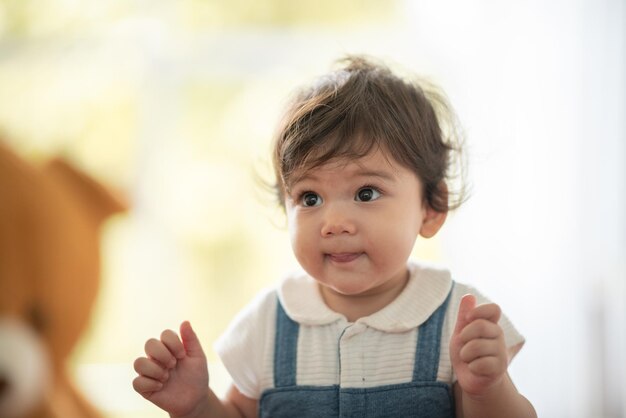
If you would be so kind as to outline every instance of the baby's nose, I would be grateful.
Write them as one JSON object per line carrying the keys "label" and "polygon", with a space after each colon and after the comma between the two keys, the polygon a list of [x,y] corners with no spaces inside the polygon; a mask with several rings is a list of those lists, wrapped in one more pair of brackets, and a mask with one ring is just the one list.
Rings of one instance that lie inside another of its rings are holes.
{"label": "baby's nose", "polygon": [[324,237],[346,234],[354,234],[356,231],[356,225],[353,217],[349,210],[338,205],[334,207],[327,207],[325,213],[323,225],[321,231],[321,235]]}

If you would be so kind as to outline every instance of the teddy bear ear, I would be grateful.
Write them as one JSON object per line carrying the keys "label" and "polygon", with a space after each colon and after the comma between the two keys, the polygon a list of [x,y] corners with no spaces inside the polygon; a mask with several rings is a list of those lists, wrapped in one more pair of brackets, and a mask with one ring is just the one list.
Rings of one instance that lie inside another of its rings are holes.
{"label": "teddy bear ear", "polygon": [[54,158],[47,163],[43,168],[44,175],[48,178],[66,185],[67,189],[83,203],[96,222],[100,223],[110,216],[117,213],[128,211],[128,205],[126,201],[120,194],[105,186],[86,173],[74,167],[72,164],[61,158]]}

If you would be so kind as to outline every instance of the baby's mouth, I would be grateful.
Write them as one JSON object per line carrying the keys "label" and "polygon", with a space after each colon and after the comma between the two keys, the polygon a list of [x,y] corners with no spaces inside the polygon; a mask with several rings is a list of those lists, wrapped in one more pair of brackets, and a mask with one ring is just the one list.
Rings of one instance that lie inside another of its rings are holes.
{"label": "baby's mouth", "polygon": [[361,252],[358,252],[354,253],[327,253],[326,256],[328,259],[336,263],[348,263],[355,260],[360,257],[363,253]]}

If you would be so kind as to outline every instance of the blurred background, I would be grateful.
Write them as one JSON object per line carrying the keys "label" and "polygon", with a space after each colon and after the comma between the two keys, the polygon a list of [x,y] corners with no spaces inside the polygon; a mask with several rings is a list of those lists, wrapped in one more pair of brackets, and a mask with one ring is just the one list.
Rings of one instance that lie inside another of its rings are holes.
{"label": "blurred background", "polygon": [[294,88],[329,70],[333,61],[347,53],[364,53],[382,58],[393,67],[416,73],[439,85],[448,95],[465,129],[471,198],[451,217],[438,237],[417,243],[416,257],[450,266],[457,280],[471,283],[500,305],[528,340],[509,370],[518,388],[533,402],[541,418],[626,417],[626,308],[626,82],[626,5],[620,0],[493,1],[323,0],[317,2],[181,0],[0,0],[0,130],[5,141],[24,158],[36,162],[61,154],[101,181],[127,194],[132,210],[111,219],[103,229],[103,281],[91,325],[71,359],[72,376],[93,404],[109,418],[166,416],[132,390],[132,361],[142,353],[144,340],[189,318],[195,325],[211,361],[212,385],[221,393],[229,382],[211,347],[232,318],[260,289],[271,285],[295,267],[281,213],[258,179],[270,179],[270,140],[285,101]]}

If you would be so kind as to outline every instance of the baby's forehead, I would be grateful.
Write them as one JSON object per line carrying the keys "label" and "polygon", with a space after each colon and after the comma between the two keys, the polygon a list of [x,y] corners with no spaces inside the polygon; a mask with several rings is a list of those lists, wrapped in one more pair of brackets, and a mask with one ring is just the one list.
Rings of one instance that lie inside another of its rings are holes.
{"label": "baby's forehead", "polygon": [[314,164],[304,165],[293,172],[287,184],[292,185],[308,179],[315,179],[320,176],[331,175],[348,177],[353,176],[372,176],[385,178],[393,176],[402,170],[402,167],[398,161],[386,152],[379,150],[374,150],[362,156],[344,157],[335,157],[328,160]]}

